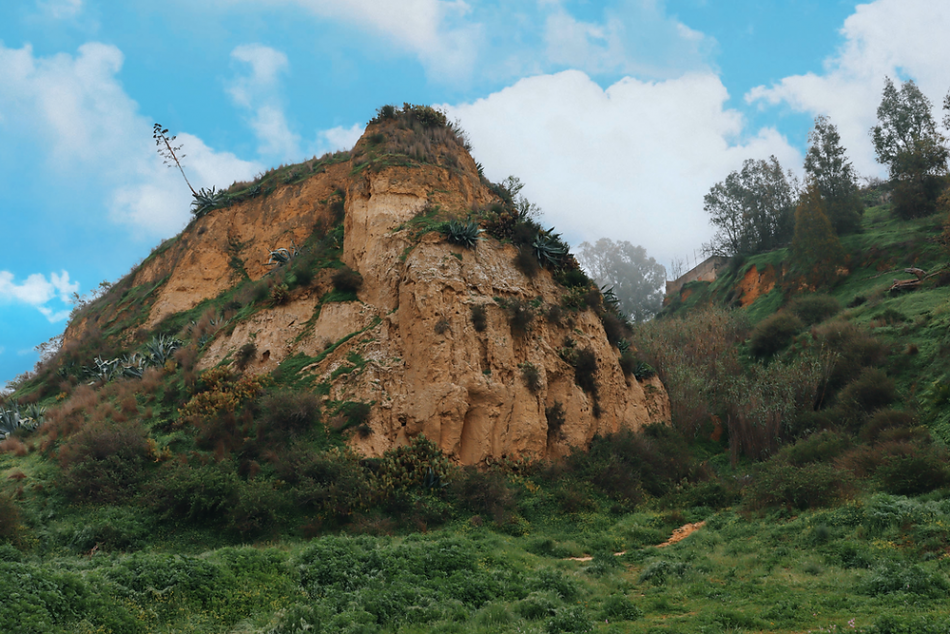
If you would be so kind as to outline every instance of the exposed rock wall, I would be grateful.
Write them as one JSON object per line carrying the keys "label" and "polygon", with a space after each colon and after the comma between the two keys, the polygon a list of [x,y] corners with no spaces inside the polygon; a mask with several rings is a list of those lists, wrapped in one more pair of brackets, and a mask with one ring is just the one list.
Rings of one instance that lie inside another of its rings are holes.
{"label": "exposed rock wall", "polygon": [[[232,355],[251,340],[258,351],[247,372],[270,373],[288,358],[301,353],[315,359],[304,371],[324,392],[330,417],[335,404],[348,401],[373,403],[367,425],[350,437],[353,447],[372,457],[423,432],[460,464],[477,464],[507,458],[563,455],[571,445],[586,445],[594,435],[669,420],[669,402],[658,379],[640,383],[622,375],[618,351],[609,344],[598,316],[593,311],[566,312],[558,324],[542,315],[549,306],[561,304],[563,292],[545,269],[530,279],[514,267],[515,248],[486,237],[473,250],[451,245],[436,231],[418,237],[404,224],[428,208],[462,212],[489,204],[495,197],[479,177],[474,161],[464,151],[447,166],[430,164],[358,170],[351,163],[339,164],[299,185],[285,187],[265,197],[213,212],[192,224],[166,251],[152,258],[136,273],[135,285],[167,280],[156,292],[147,324],[153,326],[175,312],[187,310],[241,282],[236,263],[254,280],[268,274],[267,251],[305,241],[316,223],[331,221],[328,202],[339,188],[345,191],[343,262],[362,273],[364,283],[355,302],[321,303],[327,279],[293,295],[286,304],[260,311],[228,331],[221,331],[200,360],[199,369],[212,367]],[[572,341],[575,349],[590,349],[597,358],[597,395],[588,394],[575,383],[573,367],[562,358],[561,348]],[[516,299],[533,304],[537,315],[526,332],[513,331],[504,304]],[[546,409],[562,406],[565,423],[557,430],[549,428]],[[470,316],[474,305],[485,307],[487,326],[478,332]],[[522,377],[522,368],[537,368],[538,384],[533,392]],[[373,131],[372,126],[357,146],[355,155]]]}

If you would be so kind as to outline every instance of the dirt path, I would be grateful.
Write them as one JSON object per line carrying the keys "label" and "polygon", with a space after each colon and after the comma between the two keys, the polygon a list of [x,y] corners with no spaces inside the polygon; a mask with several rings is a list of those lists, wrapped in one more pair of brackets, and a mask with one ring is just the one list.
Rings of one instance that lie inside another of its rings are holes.
{"label": "dirt path", "polygon": [[[705,525],[705,521],[694,523],[686,524],[674,530],[670,538],[664,543],[656,545],[657,548],[662,548],[677,543],[681,541]],[[581,557],[571,557],[565,559],[567,560],[585,562],[593,561],[593,556],[583,556]],[[614,556],[621,556],[627,553],[625,551],[614,553]]]}

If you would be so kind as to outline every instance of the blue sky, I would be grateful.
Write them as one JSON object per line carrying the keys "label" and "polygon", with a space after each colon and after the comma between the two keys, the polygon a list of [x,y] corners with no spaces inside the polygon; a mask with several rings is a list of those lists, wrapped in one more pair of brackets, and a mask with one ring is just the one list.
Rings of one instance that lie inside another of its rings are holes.
{"label": "blue sky", "polygon": [[37,358],[34,346],[63,331],[72,293],[87,294],[103,280],[116,280],[187,222],[190,195],[179,175],[162,166],[150,136],[155,120],[177,133],[186,150],[185,166],[195,187],[225,186],[276,165],[351,146],[380,104],[405,102],[439,104],[469,132],[476,156],[494,181],[514,173],[526,183],[525,193],[573,244],[606,236],[642,245],[661,263],[692,258],[712,233],[702,210],[702,195],[745,159],[776,155],[785,167],[799,171],[810,124],[818,113],[832,117],[860,174],[880,175],[868,138],[885,76],[915,79],[936,105],[950,88],[950,4],[931,0],[878,0],[867,4],[834,0],[624,0],[601,2],[586,0],[164,0],[6,0],[0,4],[0,219],[5,246],[0,257],[0,383],[32,367]]}

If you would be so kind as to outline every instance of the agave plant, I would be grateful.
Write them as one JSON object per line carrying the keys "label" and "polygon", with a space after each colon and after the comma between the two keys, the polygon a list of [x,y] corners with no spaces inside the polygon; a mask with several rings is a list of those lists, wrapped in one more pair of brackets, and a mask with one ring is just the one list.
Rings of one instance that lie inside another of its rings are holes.
{"label": "agave plant", "polygon": [[141,378],[149,364],[147,359],[142,355],[136,352],[130,355],[126,355],[119,360],[119,370],[122,376],[130,378]]}
{"label": "agave plant", "polygon": [[215,208],[223,205],[227,200],[226,194],[222,191],[216,191],[214,185],[210,190],[203,188],[199,189],[193,196],[191,213],[197,218],[202,217]]}
{"label": "agave plant", "polygon": [[146,361],[148,365],[163,366],[171,357],[174,352],[183,346],[183,342],[179,339],[159,334],[146,344],[147,355],[146,356]]}
{"label": "agave plant", "polygon": [[561,240],[560,235],[553,233],[553,228],[547,231],[540,231],[532,243],[532,247],[539,262],[544,266],[549,264],[556,267],[560,264],[563,257],[567,254],[568,250]]}
{"label": "agave plant", "polygon": [[270,265],[283,266],[299,255],[299,251],[293,241],[291,243],[291,249],[281,248],[270,252],[270,258],[266,263],[266,265]]}
{"label": "agave plant", "polygon": [[468,248],[475,248],[480,234],[482,230],[474,220],[463,222],[456,220],[452,220],[442,224],[441,231],[449,242],[455,244]]}
{"label": "agave plant", "polygon": [[102,357],[97,355],[93,361],[93,365],[84,367],[84,373],[87,377],[92,379],[90,385],[100,380],[108,381],[114,378],[121,372],[120,363],[120,359],[116,358],[110,360],[102,359]]}

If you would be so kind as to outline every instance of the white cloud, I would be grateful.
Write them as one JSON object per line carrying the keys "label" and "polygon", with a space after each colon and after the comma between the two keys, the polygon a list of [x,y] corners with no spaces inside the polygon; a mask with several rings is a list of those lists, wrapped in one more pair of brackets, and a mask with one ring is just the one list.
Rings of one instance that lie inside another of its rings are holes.
{"label": "white cloud", "polygon": [[950,56],[950,3],[927,0],[879,0],[857,7],[854,14],[847,18],[841,30],[844,42],[834,56],[825,61],[823,72],[787,77],[769,87],[758,86],[745,95],[748,102],[769,105],[785,104],[793,110],[814,115],[827,114],[839,129],[842,140],[859,172],[866,174],[883,174],[883,168],[876,163],[868,132],[875,122],[885,76],[895,79],[912,78],[935,105],[939,106],[950,84],[950,66],[945,62]]}
{"label": "white cloud", "polygon": [[0,302],[4,301],[27,304],[36,308],[52,323],[64,320],[70,314],[69,310],[62,310],[57,311],[47,305],[57,299],[62,303],[69,303],[72,293],[78,293],[79,287],[79,282],[70,282],[68,272],[64,270],[59,274],[54,272],[50,274],[49,280],[42,274],[31,274],[21,283],[16,283],[13,273],[6,271],[0,271]]}
{"label": "white cloud", "polygon": [[300,137],[291,131],[278,98],[278,76],[287,71],[289,65],[285,54],[272,48],[257,44],[237,46],[231,53],[232,58],[250,67],[250,74],[236,78],[228,90],[236,104],[251,111],[249,123],[259,141],[258,151],[263,155],[272,156],[282,159],[297,159],[300,154]]}
{"label": "white cloud", "polygon": [[364,126],[358,123],[348,128],[340,126],[318,132],[313,155],[320,156],[327,152],[346,151],[351,150],[364,132]]}
{"label": "white cloud", "polygon": [[451,117],[458,117],[471,138],[476,158],[484,164],[490,178],[496,182],[513,173],[526,182],[525,195],[543,208],[546,223],[552,224],[574,243],[606,236],[642,245],[661,263],[686,255],[711,238],[712,231],[702,207],[707,190],[748,158],[765,158],[774,153],[785,167],[801,165],[801,156],[776,130],[767,127],[746,138],[740,113],[723,108],[729,94],[716,75],[698,72],[662,82],[644,82],[627,77],[604,90],[581,71],[566,71],[558,74],[532,77],[471,104],[446,107]]}
{"label": "white cloud", "polygon": [[[15,140],[47,150],[52,170],[71,173],[99,183],[114,219],[149,233],[166,236],[180,229],[186,219],[190,196],[183,183],[173,181],[178,177],[162,165],[149,134],[152,122],[139,114],[137,104],[126,93],[116,77],[123,64],[123,55],[116,47],[99,43],[81,45],[76,56],[62,53],[46,57],[35,56],[29,44],[20,49],[9,49],[0,44],[0,102],[0,145]],[[188,158],[185,166],[195,187],[208,187],[246,178],[261,170],[258,164],[239,160],[231,154],[214,152],[194,136],[180,134]]]}
{"label": "white cloud", "polygon": [[581,22],[559,5],[546,16],[544,37],[548,61],[558,65],[583,70],[589,74],[618,73],[654,78],[667,78],[679,75],[686,71],[707,69],[710,53],[715,45],[715,40],[690,28],[664,13],[663,4],[652,0],[619,2],[619,6],[605,8],[602,22]]}
{"label": "white cloud", "polygon": [[399,47],[417,55],[430,71],[443,79],[461,74],[468,75],[472,70],[482,29],[478,24],[464,21],[472,11],[472,7],[462,0],[402,0],[398,2],[382,2],[378,0],[225,0],[232,3],[283,4],[298,5],[320,18],[338,20],[356,25],[382,35]]}
{"label": "white cloud", "polygon": [[82,11],[83,5],[83,0],[37,0],[37,6],[42,12],[56,19],[63,19],[75,17]]}

